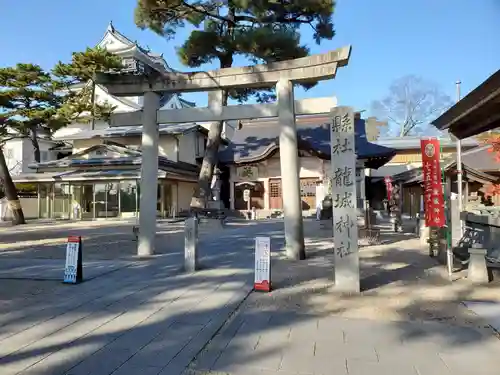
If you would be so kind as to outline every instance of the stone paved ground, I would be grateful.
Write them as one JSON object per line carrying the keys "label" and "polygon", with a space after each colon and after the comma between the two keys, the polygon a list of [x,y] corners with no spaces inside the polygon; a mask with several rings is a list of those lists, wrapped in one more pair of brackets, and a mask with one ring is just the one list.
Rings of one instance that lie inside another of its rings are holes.
{"label": "stone paved ground", "polygon": [[304,262],[275,261],[272,276],[275,289],[271,294],[251,294],[233,317],[190,366],[187,373],[194,374],[268,375],[275,374],[290,375],[369,374],[428,375],[465,374],[486,375],[498,374],[498,357],[500,353],[500,341],[485,321],[464,306],[460,301],[477,299],[499,301],[498,284],[485,287],[473,287],[465,280],[460,279],[450,283],[444,269],[427,256],[417,240],[408,236],[383,233],[384,245],[361,248],[362,261],[363,291],[359,296],[343,297],[336,294],[332,288],[332,259],[328,244],[312,222],[305,227],[309,237],[308,252],[309,258]]}
{"label": "stone paved ground", "polygon": [[[248,223],[231,225],[223,230],[202,228],[200,241],[201,271],[188,275],[182,273],[182,225],[177,224],[165,229],[160,228],[157,241],[159,255],[147,260],[134,259],[132,249],[136,245],[125,242],[129,228],[122,224],[80,225],[49,229],[28,227],[25,231],[1,229],[0,235],[3,246],[0,263],[21,258],[29,264],[31,254],[38,258],[63,259],[63,243],[37,245],[47,239],[64,239],[69,229],[88,237],[83,243],[87,259],[128,259],[128,266],[77,285],[64,285],[55,281],[0,279],[0,374],[46,375],[169,374],[179,374],[224,323],[250,291],[252,282],[254,236],[265,233],[276,238],[276,246],[280,246],[282,227],[280,221],[256,224]],[[31,245],[17,246],[31,240]]]}
{"label": "stone paved ground", "polygon": [[[362,248],[363,294],[348,298],[337,296],[332,290],[331,244],[314,221],[306,221],[308,260],[301,262],[285,261],[282,252],[282,223],[270,221],[261,223],[236,223],[223,230],[204,228],[201,234],[202,270],[190,276],[179,273],[182,262],[182,224],[160,225],[157,241],[159,255],[149,260],[139,260],[134,257],[135,243],[130,241],[131,224],[115,223],[68,224],[64,227],[34,225],[23,230],[0,228],[0,261],[22,259],[29,263],[31,258],[62,260],[64,256],[64,241],[69,231],[83,234],[86,260],[128,261],[129,265],[76,286],[67,286],[51,280],[44,281],[0,279],[0,374],[49,375],[167,374],[220,372],[234,374],[373,374],[393,372],[399,374],[487,374],[498,353],[498,341],[480,318],[462,305],[459,301],[479,299],[499,299],[497,286],[472,288],[464,279],[449,283],[443,272],[418,246],[418,240],[402,235],[384,235],[385,245]],[[253,238],[257,235],[272,235],[274,293],[248,295],[253,277]]]}

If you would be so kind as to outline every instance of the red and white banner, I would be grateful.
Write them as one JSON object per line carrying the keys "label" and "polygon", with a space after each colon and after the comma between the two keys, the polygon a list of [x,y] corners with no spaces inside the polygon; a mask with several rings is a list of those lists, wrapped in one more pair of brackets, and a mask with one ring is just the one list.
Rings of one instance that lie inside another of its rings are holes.
{"label": "red and white banner", "polygon": [[385,184],[387,193],[387,200],[390,201],[391,199],[392,187],[392,179],[390,176],[386,176],[384,179]]}
{"label": "red and white banner", "polygon": [[445,226],[444,195],[441,175],[440,162],[440,144],[438,139],[435,138],[421,139],[421,148],[423,168],[424,199],[425,213],[425,222],[426,226],[437,227],[441,227]]}

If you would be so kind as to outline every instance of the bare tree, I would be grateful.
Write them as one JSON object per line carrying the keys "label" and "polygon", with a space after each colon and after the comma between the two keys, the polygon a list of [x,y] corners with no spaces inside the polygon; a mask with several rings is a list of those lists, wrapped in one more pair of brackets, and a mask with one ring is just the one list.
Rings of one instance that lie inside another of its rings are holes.
{"label": "bare tree", "polygon": [[441,91],[437,84],[413,75],[408,75],[394,81],[389,88],[389,93],[383,100],[377,100],[372,103],[372,110],[373,114],[381,118],[387,119],[389,123],[387,129],[390,134],[402,137],[410,135],[420,134],[423,132],[427,133],[432,130],[428,127],[431,121],[437,117],[452,105],[452,101],[450,97]]}

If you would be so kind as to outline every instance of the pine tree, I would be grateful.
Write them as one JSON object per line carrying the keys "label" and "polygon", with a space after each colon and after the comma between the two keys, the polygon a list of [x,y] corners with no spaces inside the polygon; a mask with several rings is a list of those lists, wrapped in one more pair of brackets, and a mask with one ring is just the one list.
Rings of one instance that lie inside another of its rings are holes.
{"label": "pine tree", "polygon": [[11,177],[3,152],[3,148],[8,139],[19,138],[30,138],[34,151],[34,158],[38,163],[40,159],[40,150],[38,138],[40,132],[51,132],[64,125],[64,120],[60,118],[57,111],[61,103],[61,98],[56,92],[51,76],[38,65],[19,63],[15,67],[0,68],[0,178],[13,215],[13,224],[21,224],[25,222],[23,212],[19,202],[17,191]]}
{"label": "pine tree", "polygon": [[[319,44],[322,39],[332,39],[334,35],[332,19],[335,4],[334,0],[312,0],[290,1],[262,0],[230,0],[226,1],[208,0],[138,0],[135,15],[136,24],[142,28],[148,28],[160,35],[170,38],[187,23],[195,27],[186,41],[178,48],[178,54],[182,63],[190,67],[197,67],[216,60],[221,68],[232,67],[235,56],[243,56],[253,63],[268,63],[307,56],[310,49],[300,43],[300,29],[302,25],[312,27],[314,40]],[[201,202],[203,206],[211,195],[210,184],[217,159],[223,125],[222,122],[210,125],[207,146],[200,173],[198,187],[193,202]],[[263,103],[275,99],[274,92],[267,90],[241,89],[223,93],[223,105],[227,105],[228,97],[243,102],[252,97]]]}
{"label": "pine tree", "polygon": [[38,137],[40,132],[49,133],[64,125],[64,121],[57,112],[63,100],[57,93],[51,76],[38,65],[19,63],[14,67],[0,68],[0,108],[4,119],[2,129],[10,134],[3,134],[9,137],[28,137],[33,145],[35,161],[40,162],[40,151]]}
{"label": "pine tree", "polygon": [[82,52],[76,52],[72,54],[72,60],[68,63],[58,62],[52,71],[57,80],[58,86],[64,93],[64,104],[59,112],[61,116],[71,121],[78,119],[79,122],[91,122],[93,130],[94,129],[96,120],[107,120],[114,109],[114,107],[107,102],[101,103],[96,103],[95,98],[95,90],[96,88],[95,77],[96,72],[100,72],[121,69],[123,66],[121,58],[113,54],[102,48],[96,47],[94,48],[88,48]]}

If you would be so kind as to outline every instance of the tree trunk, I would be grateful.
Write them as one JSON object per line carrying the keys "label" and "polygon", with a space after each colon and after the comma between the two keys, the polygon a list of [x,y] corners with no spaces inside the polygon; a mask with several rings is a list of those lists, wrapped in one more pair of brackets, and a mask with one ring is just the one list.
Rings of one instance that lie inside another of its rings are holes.
{"label": "tree trunk", "polygon": [[3,151],[3,150],[0,146],[0,178],[3,184],[5,195],[8,201],[9,207],[12,214],[12,224],[15,225],[25,224],[25,220],[23,211],[18,197],[16,188],[13,182],[9,171],[7,165]]}
{"label": "tree trunk", "polygon": [[40,163],[41,159],[40,152],[40,148],[37,135],[37,130],[36,126],[31,128],[30,127],[29,136],[30,140],[33,147],[34,154],[34,158],[37,163]]}
{"label": "tree trunk", "polygon": [[[223,127],[223,121],[211,123],[209,131],[205,153],[199,175],[198,184],[193,196],[191,203],[191,209],[202,209],[207,207],[207,203],[211,196],[211,185],[214,169],[218,161],[218,154]],[[228,92],[224,90],[222,93],[222,106],[227,106],[228,96]]]}
{"label": "tree trunk", "polygon": [[[211,182],[214,170],[218,160],[218,154],[223,127],[223,121],[212,123],[209,130],[206,149],[199,176],[198,185],[194,193],[191,203],[191,210],[202,209],[207,207],[207,203],[211,196]],[[230,68],[233,63],[233,59],[234,51],[228,50],[225,55],[219,56],[220,68]],[[227,17],[234,22],[235,16],[235,8],[229,1]],[[227,106],[229,94],[228,90],[222,90],[222,107]],[[232,37],[234,34],[234,23],[228,23],[227,36]]]}

